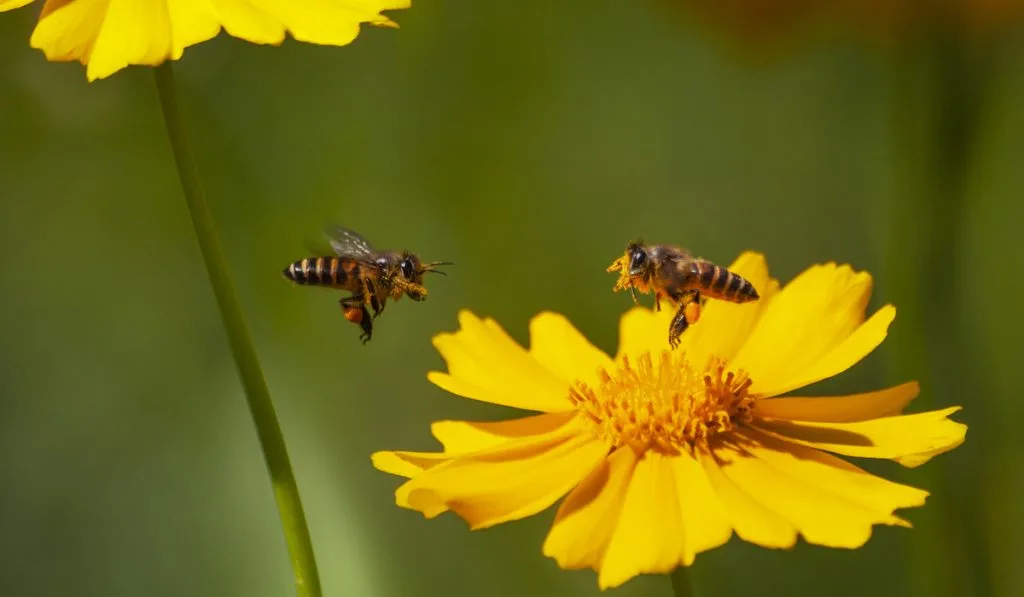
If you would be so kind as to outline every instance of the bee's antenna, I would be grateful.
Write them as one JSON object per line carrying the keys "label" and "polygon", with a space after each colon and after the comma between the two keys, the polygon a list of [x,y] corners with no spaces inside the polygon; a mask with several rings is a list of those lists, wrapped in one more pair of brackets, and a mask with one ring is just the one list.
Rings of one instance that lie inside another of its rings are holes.
{"label": "bee's antenna", "polygon": [[443,275],[447,275],[446,272],[440,270],[434,269],[436,266],[447,265],[454,265],[454,262],[439,261],[427,263],[423,265],[423,270],[425,273],[429,272],[433,273],[437,273]]}

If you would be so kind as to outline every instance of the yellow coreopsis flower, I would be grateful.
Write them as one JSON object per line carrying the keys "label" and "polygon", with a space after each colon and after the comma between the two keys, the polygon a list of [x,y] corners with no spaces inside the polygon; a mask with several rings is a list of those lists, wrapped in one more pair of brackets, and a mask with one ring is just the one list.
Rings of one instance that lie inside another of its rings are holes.
{"label": "yellow coreopsis flower", "polygon": [[[179,60],[185,48],[213,38],[223,29],[231,35],[258,44],[281,44],[288,32],[297,40],[322,45],[346,45],[356,38],[361,23],[394,27],[394,22],[381,14],[383,10],[407,8],[411,0],[46,0],[30,42],[32,47],[42,50],[50,61],[79,61],[87,66],[87,76],[90,81],[106,77],[130,65],[157,65],[167,60]],[[0,0],[0,12],[26,5],[33,0]]]}
{"label": "yellow coreopsis flower", "polygon": [[959,407],[902,416],[900,412],[919,393],[916,382],[848,397],[778,397],[839,373],[857,363],[883,341],[896,310],[888,305],[864,320],[872,283],[871,275],[833,264],[813,266],[783,288],[769,276],[763,256],[746,252],[729,268],[751,281],[763,298],[743,305],[709,301],[699,322],[684,335],[679,349],[670,352],[666,332],[673,312],[634,308],[621,319],[619,354],[613,359],[594,347],[561,315],[543,312],[530,322],[530,349],[522,348],[494,322],[463,311],[458,332],[438,335],[433,342],[448,363],[448,373],[430,372],[430,381],[459,396],[543,413],[501,422],[439,421],[431,429],[444,448],[441,453],[379,452],[372,456],[377,469],[410,478],[396,492],[397,504],[433,517],[450,510],[478,529],[536,514],[564,497],[542,551],[565,569],[595,568],[601,588],[614,587],[641,573],[664,573],[727,541],[732,534],[764,547],[789,548],[801,534],[808,543],[850,549],[866,543],[875,524],[910,526],[893,511],[923,504],[928,492],[877,477],[831,454],[893,460],[913,467],[962,443],[967,427],[948,418]]}

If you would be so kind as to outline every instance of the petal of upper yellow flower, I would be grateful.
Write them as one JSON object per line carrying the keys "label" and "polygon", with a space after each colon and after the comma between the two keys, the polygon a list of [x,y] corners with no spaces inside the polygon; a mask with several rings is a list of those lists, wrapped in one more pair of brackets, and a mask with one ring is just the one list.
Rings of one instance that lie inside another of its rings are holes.
{"label": "petal of upper yellow flower", "polygon": [[761,387],[782,387],[784,382],[795,379],[806,369],[831,352],[852,334],[863,321],[865,308],[871,292],[872,280],[866,272],[855,273],[849,266],[840,266],[830,263],[809,268],[780,290],[765,307],[748,340],[730,364],[730,368],[747,370],[753,380],[752,393],[762,393]]}
{"label": "petal of upper yellow flower", "polygon": [[96,38],[102,27],[108,5],[110,0],[47,0],[43,7],[39,21],[30,39],[30,45],[34,48],[41,49],[49,60],[59,61],[78,60],[85,64],[92,51]]}
{"label": "petal of upper yellow flower", "polygon": [[542,412],[558,412],[571,410],[572,406],[568,399],[569,384],[542,365],[529,353],[519,345],[493,320],[482,320],[467,310],[459,314],[461,328],[458,332],[438,334],[432,341],[448,364],[449,373],[431,372],[427,378],[440,387],[455,394],[476,400]]}
{"label": "petal of upper yellow flower", "polygon": [[406,483],[399,491],[407,493],[409,507],[419,511],[429,518],[449,509],[467,521],[473,530],[529,516],[548,507],[569,491],[604,459],[608,449],[606,444],[574,425],[566,425],[552,432],[509,441],[488,449],[457,457],[424,472]]}
{"label": "petal of upper yellow flower", "polygon": [[87,65],[87,76],[90,81],[107,76],[129,65],[157,65],[168,59],[179,59],[185,48],[216,36],[222,26],[232,35],[255,43],[280,44],[288,30],[299,41],[328,45],[346,45],[358,35],[361,22],[384,26],[396,26],[391,20],[379,13],[383,10],[409,7],[407,0],[47,0],[31,40],[32,46],[43,50],[50,60],[78,60]]}
{"label": "petal of upper yellow flower", "polygon": [[841,454],[858,457],[891,459],[909,467],[921,465],[937,455],[953,449],[963,443],[967,429],[966,425],[950,420],[949,416],[961,407],[952,407],[947,409],[847,423],[825,423],[780,419],[760,420],[755,423],[756,427],[790,442]]}
{"label": "petal of upper yellow flower", "polygon": [[[873,524],[880,523],[894,525],[905,523],[888,512],[869,507],[854,498],[860,494],[846,496],[807,478],[808,471],[788,462],[777,468],[751,451],[743,450],[738,452],[731,451],[729,460],[721,465],[721,471],[737,488],[792,525],[811,543],[833,547],[855,548],[863,545],[871,535]],[[771,451],[767,448],[761,448],[759,453],[766,454]]]}
{"label": "petal of upper yellow flower", "polygon": [[746,541],[770,548],[791,548],[796,540],[796,530],[793,524],[755,499],[723,472],[724,466],[730,466],[732,461],[741,457],[738,452],[729,449],[721,450],[715,455],[704,452],[697,453],[700,462],[737,535]]}
{"label": "petal of upper yellow flower", "polygon": [[861,421],[900,414],[907,404],[919,394],[919,383],[909,382],[888,389],[853,395],[834,397],[788,397],[759,400],[756,404],[758,417],[823,422],[848,422]]}
{"label": "petal of upper yellow flower", "polygon": [[[129,65],[158,65],[172,56],[172,26],[166,0],[110,0],[100,29],[96,36],[91,53],[88,57],[87,76],[89,81],[104,78]],[[44,22],[41,18],[39,26]]]}
{"label": "petal of upper yellow flower", "polygon": [[26,5],[30,3],[35,0],[0,0],[0,12],[12,10]]}
{"label": "petal of upper yellow flower", "polygon": [[763,383],[754,382],[751,390],[764,396],[775,396],[836,375],[854,365],[876,348],[886,337],[888,328],[895,316],[895,307],[886,305],[873,314],[871,318],[860,326],[830,351],[812,364],[788,377],[773,375]]}
{"label": "petal of upper yellow flower", "polygon": [[682,538],[683,544],[682,563],[687,566],[692,564],[697,554],[719,546],[727,542],[732,534],[732,528],[725,510],[700,463],[688,453],[684,452],[670,460],[675,478],[682,522]]}
{"label": "petal of upper yellow flower", "polygon": [[370,23],[375,25],[396,26],[391,20],[379,13],[383,10],[408,8],[411,4],[408,0],[246,0],[252,5],[271,15],[288,29],[296,40],[324,45],[347,45],[358,35],[360,23]]}
{"label": "petal of upper yellow flower", "polygon": [[599,370],[612,368],[613,362],[604,352],[594,346],[562,315],[550,312],[543,312],[534,317],[530,323],[530,354],[549,370],[568,383],[581,379],[593,385],[597,384]]}
{"label": "petal of upper yellow flower", "polygon": [[562,413],[548,413],[510,420],[491,422],[478,422],[449,420],[434,422],[430,427],[435,438],[442,443],[447,454],[460,454],[490,448],[512,439],[533,435],[544,434],[564,425],[576,416],[576,412],[569,411]]}
{"label": "petal of upper yellow flower", "polygon": [[564,569],[594,568],[599,570],[617,524],[631,476],[637,463],[637,453],[628,446],[617,450],[602,461],[569,495],[560,506],[551,529],[543,545],[543,555],[553,558]]}
{"label": "petal of upper yellow flower", "polygon": [[[249,0],[207,0],[210,6],[214,7],[220,24],[229,35],[257,44],[280,45],[286,36],[286,28],[283,22],[260,4]],[[301,2],[293,2],[297,6],[301,6]],[[175,0],[180,3],[188,0]]]}
{"label": "petal of upper yellow flower", "polygon": [[[729,266],[729,270],[747,279],[758,292],[760,297],[757,301],[740,304],[719,300],[708,300],[701,312],[700,319],[683,334],[678,350],[685,351],[690,357],[691,362],[701,366],[713,355],[728,361],[735,355],[746,341],[757,320],[777,289],[779,284],[770,278],[767,263],[762,254],[748,251],[743,253]],[[662,339],[667,338],[667,327],[661,332]]]}
{"label": "petal of upper yellow flower", "polygon": [[633,472],[618,521],[601,565],[598,581],[601,589],[614,588],[641,573],[667,573],[674,569],[682,559],[684,534],[676,488],[675,474],[670,459],[655,451],[648,450],[640,460]]}

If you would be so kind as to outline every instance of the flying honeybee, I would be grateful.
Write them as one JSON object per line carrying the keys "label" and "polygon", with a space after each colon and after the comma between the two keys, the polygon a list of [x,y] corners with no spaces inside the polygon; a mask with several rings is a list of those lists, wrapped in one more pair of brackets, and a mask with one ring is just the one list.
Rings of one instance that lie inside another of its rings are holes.
{"label": "flying honeybee", "polygon": [[669,342],[673,349],[678,346],[682,333],[700,317],[700,309],[707,297],[737,303],[743,303],[759,299],[759,294],[749,281],[723,267],[693,256],[685,250],[675,246],[665,244],[653,245],[631,242],[627,247],[624,256],[619,258],[608,268],[608,272],[621,272],[613,291],[629,289],[634,301],[637,302],[636,291],[643,293],[653,291],[655,295],[655,310],[659,310],[662,297],[677,305],[677,311],[670,324],[669,331]]}
{"label": "flying honeybee", "polygon": [[[384,310],[388,298],[398,300],[404,295],[416,301],[423,301],[428,294],[422,280],[427,272],[446,274],[435,267],[442,265],[451,265],[450,261],[422,263],[417,255],[408,251],[377,251],[359,234],[346,228],[334,227],[325,233],[335,255],[312,257],[295,261],[283,270],[283,276],[299,284],[321,286],[347,291],[352,294],[339,300],[347,321],[360,325],[362,331],[360,338],[364,344],[370,340],[373,330],[372,320],[377,318]],[[366,306],[373,309],[372,318]]]}

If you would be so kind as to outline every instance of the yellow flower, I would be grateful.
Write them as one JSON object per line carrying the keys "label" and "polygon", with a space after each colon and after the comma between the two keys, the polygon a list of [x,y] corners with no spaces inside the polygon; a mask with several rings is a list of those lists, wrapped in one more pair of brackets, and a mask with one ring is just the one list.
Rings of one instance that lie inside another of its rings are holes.
{"label": "yellow flower", "polygon": [[[325,45],[346,45],[356,38],[361,22],[382,26],[396,26],[393,21],[380,14],[382,10],[408,8],[411,0],[46,0],[30,42],[32,47],[43,50],[50,61],[79,61],[87,66],[88,81],[106,77],[129,65],[158,65],[166,60],[178,60],[185,48],[213,38],[223,29],[231,35],[258,44],[281,44],[288,31],[296,40]],[[33,0],[0,0],[0,12],[26,5]]]}
{"label": "yellow flower", "polygon": [[501,422],[439,421],[431,429],[445,450],[439,453],[379,452],[372,456],[377,469],[411,478],[396,491],[396,503],[431,518],[450,509],[476,530],[541,512],[565,495],[542,550],[565,569],[594,568],[602,588],[617,586],[640,573],[664,573],[693,562],[697,554],[726,543],[733,532],[746,541],[773,548],[790,548],[801,534],[808,543],[853,549],[866,543],[875,524],[910,526],[893,511],[923,504],[928,492],[879,478],[829,453],[892,460],[914,467],[962,443],[967,427],[947,418],[959,408],[905,415],[899,413],[919,393],[916,382],[853,396],[820,398],[777,397],[839,373],[855,364],[882,342],[896,310],[887,305],[864,321],[872,277],[835,264],[812,266],[783,288],[769,276],[763,256],[746,252],[730,268],[752,282],[763,298],[743,306],[711,300],[676,352],[668,350],[667,331],[672,312],[635,308],[622,317],[619,353],[614,360],[593,346],[561,315],[543,312],[530,322],[530,350],[522,348],[493,321],[462,312],[459,332],[439,334],[433,342],[448,363],[448,373],[433,372],[427,377],[440,387],[464,397],[543,413]]}

